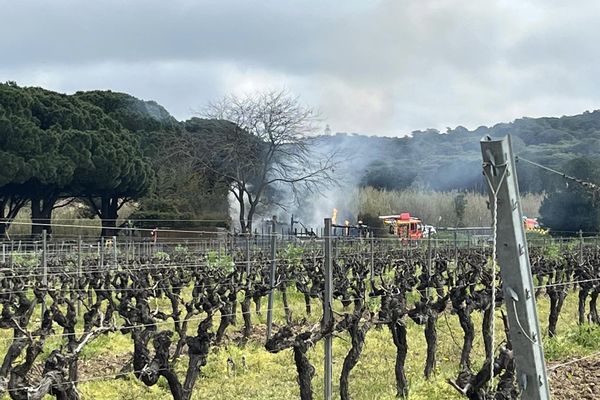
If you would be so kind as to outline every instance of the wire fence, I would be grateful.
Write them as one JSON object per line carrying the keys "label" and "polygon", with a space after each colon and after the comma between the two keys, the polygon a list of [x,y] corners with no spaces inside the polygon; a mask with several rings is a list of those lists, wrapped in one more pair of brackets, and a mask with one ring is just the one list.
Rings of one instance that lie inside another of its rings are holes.
{"label": "wire fence", "polygon": [[[130,274],[142,274],[160,271],[164,278],[172,271],[201,271],[217,266],[256,271],[255,282],[266,283],[267,292],[277,291],[281,284],[295,285],[300,282],[294,275],[294,266],[300,263],[312,263],[320,270],[325,258],[322,238],[301,242],[278,236],[276,241],[275,258],[271,256],[272,240],[267,247],[252,238],[243,237],[233,241],[146,243],[136,249],[134,243],[118,239],[86,242],[80,239],[73,243],[53,240],[3,243],[0,271],[0,299],[13,295],[26,295],[30,297],[35,289],[44,289],[38,282],[49,278],[49,289],[67,295],[72,293],[81,295],[98,290],[108,290],[114,294],[148,290],[162,290],[164,284],[171,290],[203,290],[219,287],[223,290],[242,290],[246,282],[242,280],[235,283],[218,282],[203,284],[193,280],[187,284],[170,285],[167,280],[137,287],[78,287],[74,284],[52,288],[53,283],[65,277],[75,279],[83,276],[124,271]],[[384,269],[377,274],[392,273],[396,264],[417,263],[421,272],[435,264],[436,260],[443,260],[454,268],[458,268],[463,254],[477,254],[481,263],[486,263],[492,249],[489,243],[474,245],[470,242],[462,243],[453,239],[444,240],[431,238],[407,243],[397,239],[365,238],[333,238],[332,256],[335,266],[343,266],[345,262],[360,262],[372,269],[381,264]],[[546,239],[538,249],[550,248],[557,249],[563,254],[571,254],[576,266],[598,255],[598,237],[579,237]],[[146,324],[137,323],[129,324],[125,321],[113,322],[112,331],[144,328],[149,326],[160,327],[186,322],[200,322],[206,318],[206,313],[185,318],[170,315]],[[600,276],[585,278],[568,275],[559,278],[545,273],[546,282],[537,285],[534,289],[568,288],[600,282]],[[334,297],[336,313],[347,314],[343,305],[357,301],[380,300],[395,293],[367,293],[363,296]],[[291,312],[301,315],[307,310],[299,305],[284,305],[279,299],[274,306],[260,311],[286,315]],[[551,366],[548,370],[552,371],[600,355],[596,353]],[[90,333],[80,329],[72,333],[58,332],[46,335],[46,339],[59,339]],[[255,315],[256,311],[243,311],[238,309],[234,312],[216,312],[215,317],[242,317],[247,314]],[[444,312],[447,330],[440,329],[443,335],[449,335],[456,345],[460,346],[447,319],[450,314]],[[416,295],[422,298],[431,296],[430,290],[414,287],[404,295]],[[23,279],[30,283],[18,287],[2,286],[2,281]],[[279,271],[275,283],[270,283],[266,274],[273,263]],[[107,378],[103,375],[87,377],[72,383],[78,383]],[[312,297],[322,300],[325,295],[323,289],[310,292]],[[0,341],[7,343],[15,341],[16,337],[0,337]],[[319,306],[313,311],[318,314]],[[122,374],[108,375],[114,377]]]}

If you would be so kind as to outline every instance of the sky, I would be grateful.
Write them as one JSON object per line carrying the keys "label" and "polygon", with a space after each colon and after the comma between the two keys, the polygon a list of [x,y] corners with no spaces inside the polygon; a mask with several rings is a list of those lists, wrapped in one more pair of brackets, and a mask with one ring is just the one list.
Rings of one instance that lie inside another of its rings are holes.
{"label": "sky", "polygon": [[232,93],[240,95],[262,90],[285,89],[299,96],[301,102],[315,109],[333,132],[354,132],[372,135],[402,136],[419,129],[465,126],[470,129],[523,117],[571,115],[600,108],[600,54],[597,50],[597,40],[600,36],[600,1],[592,0],[572,2],[553,0],[246,0],[92,0],[0,0],[0,81],[14,81],[23,86],[39,86],[68,94],[79,90],[108,89],[129,93],[139,98],[158,101],[178,119],[194,117],[208,102]]}

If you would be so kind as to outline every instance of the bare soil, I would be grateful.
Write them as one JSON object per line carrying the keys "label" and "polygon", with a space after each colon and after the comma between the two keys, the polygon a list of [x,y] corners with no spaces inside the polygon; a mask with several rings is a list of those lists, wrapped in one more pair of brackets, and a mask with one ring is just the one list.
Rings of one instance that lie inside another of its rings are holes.
{"label": "bare soil", "polygon": [[[552,399],[557,400],[569,400],[573,399],[584,400],[595,400],[600,399],[600,355],[561,366],[551,371],[548,377],[550,381]],[[550,364],[548,368],[569,362],[569,360],[561,361],[563,362]]]}

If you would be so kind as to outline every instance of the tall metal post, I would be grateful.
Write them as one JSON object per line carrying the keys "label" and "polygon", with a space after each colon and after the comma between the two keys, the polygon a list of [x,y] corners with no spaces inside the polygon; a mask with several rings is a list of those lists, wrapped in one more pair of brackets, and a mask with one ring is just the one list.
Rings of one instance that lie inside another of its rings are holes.
{"label": "tall metal post", "polygon": [[374,277],[374,238],[370,237],[372,238],[369,238],[370,242],[370,279],[372,280]]}
{"label": "tall metal post", "polygon": [[[325,218],[324,222],[325,226],[324,241],[324,286],[323,309],[323,323],[325,328],[332,323],[332,306],[333,298],[332,294],[333,290],[332,285],[333,280],[332,275],[333,264],[332,261],[332,222],[331,218]],[[332,336],[329,334],[325,336],[324,353],[324,400],[332,400]]]}
{"label": "tall metal post", "polygon": [[579,265],[582,265],[583,263],[583,252],[584,244],[583,233],[581,229],[579,231]]}
{"label": "tall metal post", "polygon": [[117,270],[118,268],[118,262],[117,243],[117,237],[115,236],[112,237],[113,255],[113,270]]}
{"label": "tall metal post", "polygon": [[[47,255],[48,251],[47,244],[47,231],[44,229],[42,232],[42,244],[43,248],[42,255],[42,284],[45,290],[47,284]],[[42,302],[41,307],[42,321],[46,310],[45,297]]]}
{"label": "tall metal post", "polygon": [[251,272],[251,259],[250,244],[250,240],[249,233],[247,233],[246,236],[245,241],[246,261],[246,280],[249,281],[249,277]]}
{"label": "tall metal post", "polygon": [[[430,280],[432,276],[432,258],[431,237],[431,228],[429,228],[428,231],[427,249],[428,253],[428,262],[427,266],[428,280]],[[431,292],[432,290],[431,285],[427,284],[426,292],[427,298],[431,298]]]}
{"label": "tall metal post", "polygon": [[78,246],[77,269],[77,282],[76,286],[77,294],[77,314],[79,317],[80,313],[81,305],[80,290],[82,270],[82,239],[80,234],[78,237]]}
{"label": "tall metal post", "polygon": [[497,254],[503,285],[503,289],[509,323],[509,334],[513,349],[517,374],[517,381],[522,391],[522,400],[546,400],[550,398],[539,323],[537,312],[527,245],[522,220],[522,216],[515,164],[509,136],[496,141],[487,136],[480,142],[483,160],[483,169],[489,185],[490,197],[490,204],[497,204],[497,216],[492,215],[497,222]]}
{"label": "tall metal post", "polygon": [[267,340],[271,338],[272,332],[273,309],[274,303],[274,290],[276,275],[276,216],[272,216],[271,243],[271,259],[270,282],[270,286],[271,286],[268,299],[267,322]]}
{"label": "tall metal post", "polygon": [[458,254],[457,235],[457,230],[455,229],[453,233],[454,239],[454,265],[455,269],[458,269]]}
{"label": "tall metal post", "polygon": [[8,265],[9,269],[12,269],[13,265],[13,254],[11,251],[8,255]]}
{"label": "tall metal post", "polygon": [[104,246],[105,244],[104,237],[102,237],[98,245],[99,245],[98,253],[99,255],[99,260],[100,268],[103,268],[104,266]]}

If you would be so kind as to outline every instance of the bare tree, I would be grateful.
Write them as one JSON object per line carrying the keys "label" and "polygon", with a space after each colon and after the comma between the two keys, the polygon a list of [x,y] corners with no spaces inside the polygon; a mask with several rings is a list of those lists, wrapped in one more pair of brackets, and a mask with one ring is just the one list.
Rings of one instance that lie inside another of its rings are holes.
{"label": "bare tree", "polygon": [[284,90],[259,92],[241,97],[230,95],[210,104],[203,114],[206,127],[202,135],[197,132],[187,132],[183,134],[183,140],[177,144],[177,151],[171,154],[193,158],[198,168],[205,170],[227,185],[239,205],[239,221],[242,232],[251,232],[253,219],[260,204],[264,203],[269,192],[286,186],[290,188],[294,201],[301,194],[313,193],[325,184],[333,182],[334,155],[315,152],[311,146],[312,136],[316,129],[317,118],[313,109],[303,106],[296,97]]}

